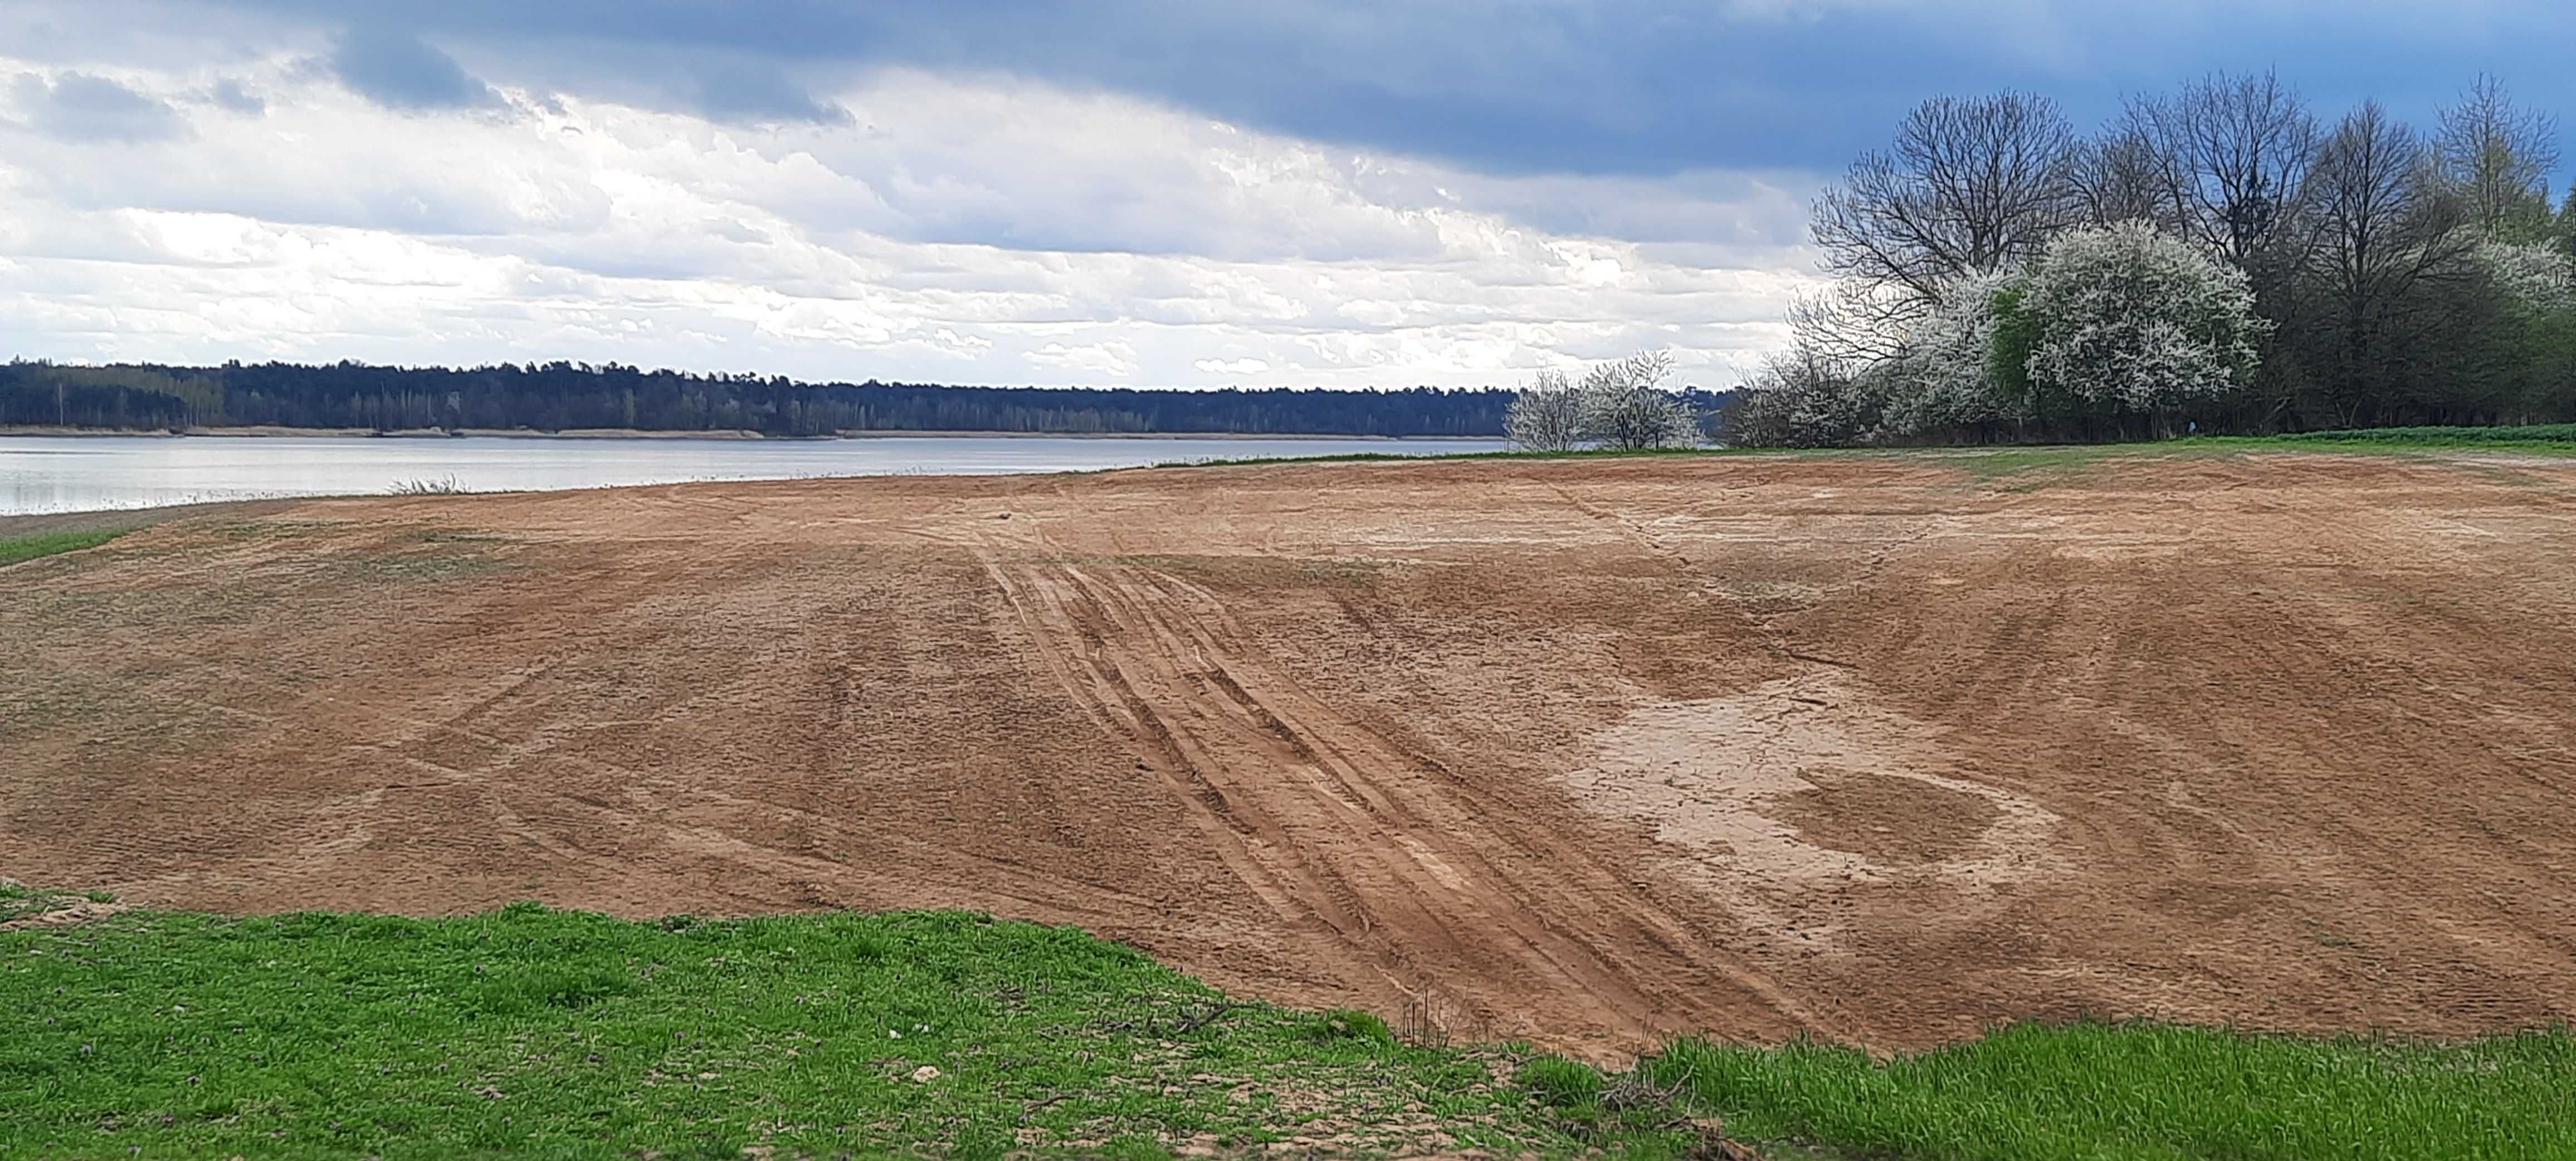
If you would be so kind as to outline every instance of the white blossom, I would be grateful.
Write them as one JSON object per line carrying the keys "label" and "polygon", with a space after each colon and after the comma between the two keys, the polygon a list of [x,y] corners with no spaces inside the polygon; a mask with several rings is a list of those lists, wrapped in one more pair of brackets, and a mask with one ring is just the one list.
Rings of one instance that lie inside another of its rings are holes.
{"label": "white blossom", "polygon": [[2030,277],[2016,271],[1961,277],[1944,286],[1940,302],[1913,326],[1903,352],[1885,368],[1893,387],[1882,426],[1889,432],[1908,432],[2029,418],[2031,404],[2025,392],[2003,378],[1998,346],[2009,312],[2028,292]]}
{"label": "white blossom", "polygon": [[2032,273],[2029,290],[2018,305],[2036,338],[2026,367],[2033,386],[2041,391],[2136,411],[2149,411],[2224,392],[2248,380],[2258,358],[2254,343],[2270,326],[2254,313],[2254,297],[2245,272],[2215,261],[2191,244],[2160,233],[2144,222],[2064,231],[2051,240]]}
{"label": "white blossom", "polygon": [[1585,437],[1607,448],[1632,450],[1697,444],[1700,435],[1695,415],[1687,402],[1660,386],[1670,372],[1673,361],[1669,352],[1655,350],[1593,367],[1577,389],[1581,402],[1582,427]]}
{"label": "white blossom", "polygon": [[2518,305],[2537,311],[2548,311],[2576,305],[2576,268],[2572,268],[2569,254],[2553,245],[2516,243],[2490,239],[2479,243],[2472,252],[2472,259],[2494,285]]}
{"label": "white blossom", "polygon": [[1507,409],[1505,424],[1508,437],[1523,448],[1542,451],[1562,451],[1578,447],[1584,439],[1583,397],[1561,370],[1548,369],[1540,371],[1532,382],[1521,388]]}

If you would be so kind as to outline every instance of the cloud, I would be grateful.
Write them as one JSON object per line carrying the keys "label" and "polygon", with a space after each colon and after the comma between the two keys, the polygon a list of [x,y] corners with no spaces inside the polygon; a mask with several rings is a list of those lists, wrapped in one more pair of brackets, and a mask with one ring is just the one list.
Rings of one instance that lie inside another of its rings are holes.
{"label": "cloud", "polygon": [[1123,340],[1112,339],[1094,343],[1070,346],[1061,342],[1050,342],[1024,356],[1027,362],[1036,366],[1067,368],[1115,378],[1131,375],[1138,369],[1133,346]]}
{"label": "cloud", "polygon": [[57,140],[75,142],[106,141],[136,143],[181,139],[189,134],[187,122],[174,106],[106,77],[70,71],[52,79],[30,72],[19,74],[12,87],[16,105],[35,131]]}
{"label": "cloud", "polygon": [[[77,211],[136,210],[237,215],[282,224],[336,226],[427,236],[469,235],[530,240],[596,228],[612,203],[584,162],[586,143],[539,125],[475,117],[421,117],[394,111],[281,60],[272,64],[258,81],[270,97],[264,117],[202,116],[189,139],[169,139],[93,157],[65,147],[23,149],[0,165],[14,163],[26,194]],[[643,245],[630,254],[653,254],[657,248]]]}
{"label": "cloud", "polygon": [[266,111],[266,100],[244,86],[238,79],[227,77],[218,80],[209,92],[208,99],[216,106],[230,112],[257,117]]}
{"label": "cloud", "polygon": [[452,57],[414,35],[376,26],[363,26],[338,36],[326,65],[347,87],[392,110],[419,111],[489,107],[501,104],[498,94],[488,85],[467,73]]}
{"label": "cloud", "polygon": [[831,125],[848,124],[852,117],[846,108],[820,101],[793,84],[777,69],[756,64],[733,63],[707,66],[698,73],[696,109],[717,120],[739,122],[802,122]]}
{"label": "cloud", "polygon": [[[2442,6],[2396,0],[2180,0],[2140,6],[2069,0],[1275,0],[1254,4],[1172,4],[1162,0],[1011,0],[1007,3],[851,2],[847,0],[448,0],[399,6],[417,30],[486,53],[517,53],[520,66],[589,97],[659,85],[666,108],[713,100],[689,62],[716,59],[795,76],[806,93],[831,88],[817,79],[894,65],[948,73],[1007,73],[1071,88],[1129,93],[1242,126],[1501,174],[1604,173],[1657,176],[1687,169],[1828,169],[1879,140],[1905,108],[1928,94],[2026,87],[2055,93],[2081,118],[2112,112],[2123,94],[2218,69],[2259,69],[2277,62],[2324,103],[2344,104],[2370,94],[2419,116],[2479,71],[2499,72],[2549,104],[2576,104],[2576,79],[2557,57],[2576,29],[2576,8],[2553,0],[2479,0]],[[378,0],[202,0],[187,7],[333,24],[391,7]],[[787,97],[766,115],[804,108]]]}
{"label": "cloud", "polygon": [[[2576,107],[2576,81],[2542,57],[2576,27],[2563,9],[2492,0],[2436,17],[2388,0],[2326,8],[2326,0],[2109,7],[2033,0],[1600,0],[1284,0],[1258,5],[1168,5],[1155,0],[1011,0],[1006,4],[665,0],[14,0],[0,10],[0,347],[59,357],[386,359],[419,362],[562,357],[828,377],[1183,386],[1514,383],[1539,366],[1670,347],[1689,382],[1718,386],[1784,339],[1783,304],[1813,279],[1804,208],[1822,180],[1926,94],[2020,84],[2064,97],[2079,118],[2210,68],[2296,60],[2320,106],[2372,86],[2419,122],[2480,66],[2502,70],[2535,105]],[[510,116],[419,116],[509,106]]]}
{"label": "cloud", "polygon": [[[91,358],[362,358],[451,363],[560,357],[831,377],[1113,385],[1391,385],[1513,382],[1546,362],[1670,346],[1711,383],[1776,344],[1779,307],[1804,278],[1796,228],[1771,229],[1773,182],[1706,172],[1666,187],[1635,178],[1496,179],[1414,157],[1338,148],[1214,120],[1155,101],[1003,77],[882,68],[829,91],[850,122],[743,124],[572,96],[507,117],[416,117],[304,67],[299,45],[221,72],[266,103],[263,117],[200,116],[198,136],[104,152],[52,141],[1,155],[0,343],[28,353]],[[1689,232],[1688,222],[1734,223],[1678,263],[1616,232]],[[173,71],[149,87],[205,94],[217,77]],[[1583,207],[1625,200],[1642,207],[1627,216]]]}

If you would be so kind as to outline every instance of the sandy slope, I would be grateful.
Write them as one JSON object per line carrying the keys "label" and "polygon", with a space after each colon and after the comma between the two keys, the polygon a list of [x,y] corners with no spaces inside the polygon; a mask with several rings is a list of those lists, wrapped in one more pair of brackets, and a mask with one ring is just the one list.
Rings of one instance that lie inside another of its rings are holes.
{"label": "sandy slope", "polygon": [[1801,1029],[1887,1047],[1935,1042],[2010,1016],[2091,1014],[2465,1033],[2576,1014],[2576,459],[2148,456],[2003,472],[2017,460],[1916,456],[1262,466],[1077,476],[725,483],[579,493],[311,502],[176,522],[0,575],[0,874],[203,908],[469,910],[523,897],[632,914],[948,905],[1089,925],[1237,990],[1611,1052],[1677,1029],[1774,1039]]}

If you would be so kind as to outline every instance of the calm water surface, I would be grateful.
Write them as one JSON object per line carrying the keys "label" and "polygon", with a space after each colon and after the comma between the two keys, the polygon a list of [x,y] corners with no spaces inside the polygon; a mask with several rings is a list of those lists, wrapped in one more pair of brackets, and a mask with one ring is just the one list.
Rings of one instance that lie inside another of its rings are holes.
{"label": "calm water surface", "polygon": [[918,474],[974,474],[1094,469],[1211,459],[1362,452],[1424,454],[1495,450],[1508,446],[1501,440],[1229,439],[1006,437],[897,437],[804,441],[639,438],[83,437],[0,437],[0,515],[140,507],[222,500],[312,495],[382,494],[407,481],[451,480],[468,491],[551,490],[707,480]]}

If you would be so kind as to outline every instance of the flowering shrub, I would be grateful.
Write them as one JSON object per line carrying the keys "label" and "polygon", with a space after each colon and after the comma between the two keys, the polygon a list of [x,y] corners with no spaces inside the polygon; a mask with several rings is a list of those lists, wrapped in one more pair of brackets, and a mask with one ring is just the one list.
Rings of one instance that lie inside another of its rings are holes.
{"label": "flowering shrub", "polygon": [[2223,393],[2248,381],[2258,360],[2255,344],[2271,325],[2256,314],[2248,276],[2141,222],[2123,222],[2104,227],[2068,230],[2053,238],[2031,274],[2029,290],[2018,304],[2036,339],[2026,367],[2034,390],[2133,411],[2152,411]]}

